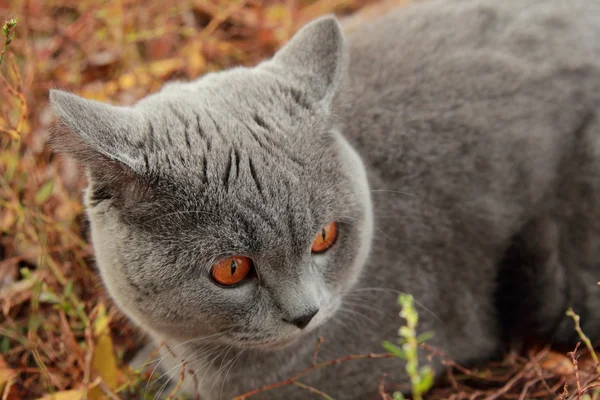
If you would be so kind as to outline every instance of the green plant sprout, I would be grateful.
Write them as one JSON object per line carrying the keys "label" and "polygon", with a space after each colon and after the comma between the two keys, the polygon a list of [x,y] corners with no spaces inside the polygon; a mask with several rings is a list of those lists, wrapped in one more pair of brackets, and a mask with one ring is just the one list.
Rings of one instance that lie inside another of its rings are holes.
{"label": "green plant sprout", "polygon": [[18,18],[13,18],[8,21],[6,21],[3,27],[3,33],[5,37],[4,45],[1,53],[0,54],[0,65],[2,64],[6,51],[8,47],[14,38],[15,34],[14,31],[10,31],[15,28],[18,22]]}
{"label": "green plant sprout", "polygon": [[[422,400],[422,395],[432,387],[434,378],[433,370],[428,366],[419,367],[418,358],[418,353],[419,345],[433,336],[433,332],[427,332],[417,336],[416,329],[418,321],[418,314],[414,307],[414,300],[412,295],[406,294],[401,294],[398,299],[401,309],[399,316],[406,320],[406,325],[401,327],[398,332],[399,336],[398,343],[401,347],[387,341],[383,342],[383,347],[396,357],[406,361],[406,371],[410,379],[413,400]],[[404,400],[404,396],[401,393],[397,392],[393,394],[394,400]]]}
{"label": "green plant sprout", "polygon": [[600,363],[591,341],[585,334],[581,328],[580,323],[580,316],[574,312],[574,311],[570,306],[565,314],[572,318],[574,322],[576,332],[580,338],[584,343],[589,351],[592,358],[596,367],[596,371],[600,374]]}

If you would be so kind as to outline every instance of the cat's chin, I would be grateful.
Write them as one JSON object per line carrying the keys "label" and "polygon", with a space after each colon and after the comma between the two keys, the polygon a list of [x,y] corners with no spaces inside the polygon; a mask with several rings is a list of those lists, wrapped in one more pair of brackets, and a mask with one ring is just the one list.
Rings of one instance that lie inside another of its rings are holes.
{"label": "cat's chin", "polygon": [[276,341],[272,341],[260,343],[246,343],[242,346],[245,348],[260,350],[268,351],[272,351],[282,349],[290,346],[294,344],[298,341],[299,337],[295,337]]}

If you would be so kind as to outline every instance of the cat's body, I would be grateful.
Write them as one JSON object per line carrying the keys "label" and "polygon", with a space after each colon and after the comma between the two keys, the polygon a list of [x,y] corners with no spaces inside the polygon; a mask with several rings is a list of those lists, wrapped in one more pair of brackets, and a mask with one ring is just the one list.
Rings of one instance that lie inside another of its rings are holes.
{"label": "cat's body", "polygon": [[[563,312],[571,305],[582,315],[583,328],[594,338],[600,337],[600,298],[596,284],[600,277],[600,5],[587,0],[441,1],[412,5],[371,23],[348,37],[347,58],[338,24],[327,18],[306,28],[272,60],[251,69],[238,69],[211,75],[189,84],[175,83],[130,109],[102,106],[58,92],[52,101],[68,129],[55,132],[57,147],[86,162],[92,183],[87,198],[98,265],[115,301],[158,343],[164,341],[189,370],[182,388],[191,393],[197,389],[205,400],[227,398],[287,378],[310,364],[318,335],[326,339],[319,350],[319,360],[382,351],[381,340],[394,340],[399,326],[397,292],[412,293],[418,303],[421,330],[436,332],[431,342],[462,364],[495,356],[508,333],[531,334],[562,342],[572,340],[572,325]],[[309,373],[300,380],[340,399],[374,399],[383,373],[389,382],[404,383],[402,363],[394,358],[348,362]],[[261,278],[236,288],[220,288],[202,273],[221,257],[238,254],[250,255]],[[339,221],[339,238],[328,254],[310,255],[312,235],[330,220]],[[294,385],[258,395],[262,398],[308,399],[310,393]],[[270,350],[251,348],[259,338],[286,339],[299,336],[290,346]],[[158,374],[165,372],[177,381],[180,363],[165,350]],[[279,322],[320,309],[305,331]]]}

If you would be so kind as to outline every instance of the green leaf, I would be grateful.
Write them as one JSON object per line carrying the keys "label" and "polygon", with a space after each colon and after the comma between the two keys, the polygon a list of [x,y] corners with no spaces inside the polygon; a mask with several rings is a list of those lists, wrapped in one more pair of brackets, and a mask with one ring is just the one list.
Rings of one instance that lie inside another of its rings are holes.
{"label": "green leaf", "polygon": [[406,356],[404,350],[403,350],[394,344],[388,341],[384,341],[382,344],[383,347],[392,354],[396,357],[400,358],[401,359],[406,360]]}
{"label": "green leaf", "polygon": [[31,270],[29,268],[25,267],[24,267],[20,269],[20,273],[23,277],[25,279],[29,279],[31,276]]}
{"label": "green leaf", "polygon": [[396,393],[393,393],[393,399],[396,400],[405,400],[405,398],[402,393],[398,392],[394,392]]}
{"label": "green leaf", "polygon": [[67,284],[64,289],[63,294],[64,297],[69,297],[72,292],[73,286],[73,280],[69,280],[67,283]]}
{"label": "green leaf", "polygon": [[433,377],[434,377],[433,373],[430,368],[426,367],[422,367],[420,372],[421,376],[421,380],[416,386],[416,391],[417,389],[420,393],[424,393],[428,391],[433,385],[434,381]]}
{"label": "green leaf", "polygon": [[27,328],[27,332],[33,332],[37,331],[44,321],[44,319],[41,315],[35,314],[36,315],[31,315],[29,319]]}
{"label": "green leaf", "polygon": [[50,196],[52,192],[54,186],[53,181],[48,181],[43,185],[37,193],[35,197],[35,202],[38,204],[43,204]]}
{"label": "green leaf", "polygon": [[2,354],[6,354],[10,349],[10,339],[6,336],[4,336],[0,341],[0,351]]}
{"label": "green leaf", "polygon": [[405,337],[406,338],[415,336],[414,335],[414,330],[410,328],[407,326],[402,326],[399,330],[399,334]]}
{"label": "green leaf", "polygon": [[433,331],[427,331],[429,332],[425,332],[418,336],[417,335],[417,339],[418,343],[422,343],[432,338],[434,335]]}

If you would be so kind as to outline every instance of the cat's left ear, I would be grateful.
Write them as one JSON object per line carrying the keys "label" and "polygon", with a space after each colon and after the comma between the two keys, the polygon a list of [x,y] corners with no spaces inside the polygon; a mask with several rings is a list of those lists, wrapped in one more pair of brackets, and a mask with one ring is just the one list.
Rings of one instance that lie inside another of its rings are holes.
{"label": "cat's left ear", "polygon": [[341,25],[334,16],[324,16],[311,22],[298,31],[288,43],[278,51],[270,61],[264,63],[264,67],[275,69],[279,73],[298,81],[312,98],[328,107],[332,100],[342,80],[347,61],[347,52],[345,40]]}

